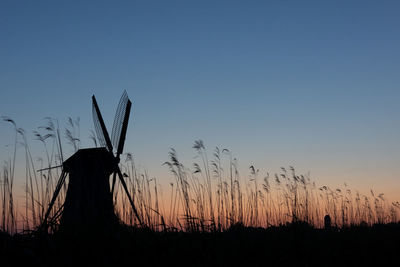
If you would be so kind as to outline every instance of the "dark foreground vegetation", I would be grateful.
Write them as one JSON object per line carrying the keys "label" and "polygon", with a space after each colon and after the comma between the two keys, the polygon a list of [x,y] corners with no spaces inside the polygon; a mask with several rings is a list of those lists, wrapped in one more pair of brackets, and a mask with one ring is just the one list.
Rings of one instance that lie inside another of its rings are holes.
{"label": "dark foreground vegetation", "polygon": [[[59,180],[63,172],[64,155],[57,121],[48,118],[48,124],[35,131],[35,136],[43,145],[45,157],[41,158],[39,166],[33,159],[26,133],[10,118],[2,118],[16,129],[12,155],[0,171],[0,267],[7,266],[398,266],[399,259],[400,229],[399,217],[400,203],[389,201],[382,192],[378,194],[372,190],[367,195],[351,188],[345,183],[335,188],[317,185],[308,174],[299,176],[293,167],[282,168],[280,173],[263,175],[253,165],[248,168],[250,174],[244,175],[239,173],[237,160],[228,149],[215,148],[210,156],[201,140],[195,141],[196,158],[192,168],[186,167],[178,158],[177,152],[172,148],[168,155],[168,161],[164,163],[172,175],[172,182],[163,188],[156,178],[151,178],[148,173],[137,168],[132,154],[126,153],[119,164],[129,192],[137,208],[137,217],[120,185],[116,183],[113,198],[114,211],[121,223],[106,230],[100,227],[100,219],[89,220],[86,230],[78,232],[74,223],[66,233],[61,226],[70,181],[68,176],[57,198],[51,201]],[[68,127],[65,131],[68,143],[72,145],[75,152],[80,149],[79,122],[69,119]],[[16,159],[21,143],[26,164],[18,165]],[[16,197],[15,185],[25,188],[23,196]],[[25,169],[25,177],[16,175],[15,169]],[[43,225],[48,226],[46,231],[38,231]],[[104,205],[98,205],[98,210],[104,209]],[[54,203],[53,209],[49,209],[50,203]],[[94,147],[98,145],[93,136]]]}
{"label": "dark foreground vegetation", "polygon": [[11,236],[6,233],[0,233],[0,244],[1,266],[72,266],[76,265],[97,266],[202,266],[397,266],[399,259],[400,223],[376,224],[372,226],[358,226],[327,230],[313,228],[307,224],[297,223],[278,227],[262,228],[254,228],[237,225],[223,232],[196,233],[178,232],[160,232],[129,227],[125,227],[115,232],[104,235],[80,235],[80,236],[56,234],[52,235],[26,234],[18,234]]}

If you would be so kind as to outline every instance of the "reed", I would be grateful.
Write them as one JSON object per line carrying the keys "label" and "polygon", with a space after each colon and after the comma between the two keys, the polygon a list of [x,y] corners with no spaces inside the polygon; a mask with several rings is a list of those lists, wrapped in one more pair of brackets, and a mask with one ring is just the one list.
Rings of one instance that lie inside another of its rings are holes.
{"label": "reed", "polygon": [[[301,222],[320,228],[324,226],[324,216],[328,214],[332,219],[332,226],[344,228],[356,225],[368,225],[398,222],[400,207],[400,202],[389,203],[383,193],[377,194],[371,190],[370,194],[362,194],[346,185],[333,189],[327,186],[318,186],[309,175],[298,175],[294,167],[282,168],[280,173],[262,175],[262,171],[252,165],[248,167],[249,173],[243,176],[239,173],[237,160],[229,149],[215,148],[210,159],[203,141],[197,139],[193,146],[196,157],[192,168],[185,167],[179,159],[177,151],[172,148],[168,154],[168,160],[164,164],[169,170],[173,178],[166,189],[158,183],[159,179],[150,176],[147,170],[138,170],[132,153],[125,153],[125,160],[120,162],[120,167],[141,218],[147,228],[158,231],[213,232],[227,230],[238,225],[263,228]],[[26,132],[11,119],[4,116],[2,120],[12,125],[15,132],[13,153],[8,161],[4,162],[0,178],[0,230],[11,233],[34,230],[43,219],[45,210],[49,203],[61,169],[52,167],[61,165],[64,159],[63,148],[58,121],[51,118],[46,118],[46,124],[33,132],[34,138],[42,144],[44,157],[34,162]],[[132,211],[126,195],[121,193],[121,184],[117,181],[114,198],[115,210],[121,221],[129,225],[139,227],[139,223]],[[22,144],[25,161],[24,209],[19,210],[15,203],[14,188],[15,181],[22,179],[15,176],[15,169],[24,167],[15,165],[18,151],[18,144]],[[74,120],[69,117],[65,131],[66,143],[76,152],[80,147],[79,119]],[[52,230],[56,230],[67,188],[67,183],[60,194],[51,215],[55,220],[52,225]],[[92,133],[91,139],[96,147],[97,143]]]}

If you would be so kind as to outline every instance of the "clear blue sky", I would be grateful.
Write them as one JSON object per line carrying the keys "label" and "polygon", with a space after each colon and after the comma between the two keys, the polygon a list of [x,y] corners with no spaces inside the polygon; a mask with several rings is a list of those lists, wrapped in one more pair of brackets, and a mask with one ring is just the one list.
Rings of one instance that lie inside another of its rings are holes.
{"label": "clear blue sky", "polygon": [[[139,163],[160,180],[170,181],[170,176],[162,163],[166,161],[169,148],[174,147],[189,166],[195,154],[191,147],[194,140],[203,139],[210,152],[216,146],[232,149],[245,173],[251,163],[264,171],[277,172],[280,166],[294,165],[301,172],[311,171],[313,178],[326,184],[339,185],[346,181],[358,189],[376,188],[393,196],[400,193],[400,24],[400,1],[123,1],[4,1],[0,2],[0,115],[8,115],[29,132],[42,124],[45,116],[57,117],[63,126],[68,116],[81,117],[82,146],[91,146],[87,137],[92,126],[90,96],[95,93],[109,128],[122,90],[126,89],[133,103],[133,111],[127,138],[126,150],[132,151]],[[0,126],[0,157],[2,161],[10,157],[8,144],[12,141],[10,125],[2,122]]]}

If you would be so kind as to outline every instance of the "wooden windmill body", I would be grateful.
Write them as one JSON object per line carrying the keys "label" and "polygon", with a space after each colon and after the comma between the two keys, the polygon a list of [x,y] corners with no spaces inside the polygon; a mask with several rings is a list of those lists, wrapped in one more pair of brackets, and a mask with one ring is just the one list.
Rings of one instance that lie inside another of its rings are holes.
{"label": "wooden windmill body", "polygon": [[117,224],[118,220],[114,212],[113,199],[110,189],[109,178],[113,171],[114,165],[112,163],[114,159],[105,148],[92,148],[90,149],[81,149],[63,163],[63,167],[69,174],[69,182],[62,215],[60,222],[60,226],[66,231],[84,231],[91,228],[96,231],[101,230],[106,230],[112,228]]}
{"label": "wooden windmill body", "polygon": [[[67,233],[80,232],[106,232],[112,229],[118,225],[118,218],[115,213],[113,200],[114,188],[117,175],[127,196],[139,224],[141,223],[132,198],[125,183],[124,178],[118,166],[119,158],[122,153],[129,117],[131,103],[124,91],[119,104],[114,122],[112,134],[112,142],[107,131],[98,106],[95,97],[92,97],[93,105],[93,116],[97,137],[101,147],[97,148],[80,149],[62,164],[63,170],[42,223],[42,228],[48,229],[49,221],[53,221],[50,215],[51,211],[68,174],[69,174],[69,182],[64,204],[63,203],[59,227],[59,231]],[[112,186],[110,189],[110,177],[112,175]],[[116,147],[116,154],[113,153],[113,147]]]}

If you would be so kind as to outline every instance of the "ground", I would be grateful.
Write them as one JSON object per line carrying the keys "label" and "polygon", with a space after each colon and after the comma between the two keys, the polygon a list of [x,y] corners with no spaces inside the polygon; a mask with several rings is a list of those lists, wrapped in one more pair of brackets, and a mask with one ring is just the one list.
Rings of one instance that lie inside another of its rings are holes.
{"label": "ground", "polygon": [[395,266],[399,264],[400,224],[375,225],[371,227],[351,227],[343,229],[333,229],[327,230],[315,229],[305,224],[296,224],[265,229],[236,226],[225,232],[215,233],[156,232],[149,230],[122,227],[118,232],[102,235],[55,235],[23,234],[11,236],[5,233],[0,233],[0,242],[2,266],[70,266],[84,265],[127,266],[263,266]]}

